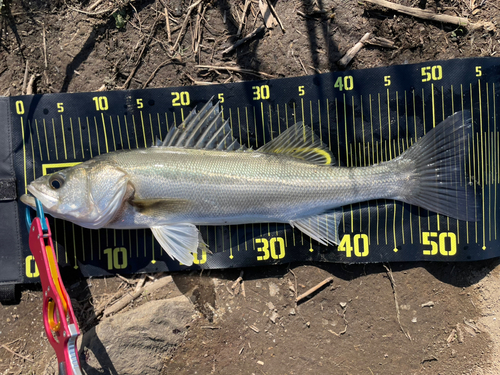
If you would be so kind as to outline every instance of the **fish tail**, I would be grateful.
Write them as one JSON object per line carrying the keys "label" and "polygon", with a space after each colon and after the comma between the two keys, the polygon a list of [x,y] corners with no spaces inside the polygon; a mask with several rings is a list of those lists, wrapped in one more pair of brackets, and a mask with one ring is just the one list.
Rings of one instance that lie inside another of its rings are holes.
{"label": "fish tail", "polygon": [[430,131],[403,154],[395,160],[401,163],[405,171],[405,182],[399,199],[407,203],[460,220],[469,221],[477,221],[478,215],[477,197],[473,188],[475,181],[467,176],[467,170],[466,166],[471,138],[472,123],[469,111],[461,111],[449,117]]}

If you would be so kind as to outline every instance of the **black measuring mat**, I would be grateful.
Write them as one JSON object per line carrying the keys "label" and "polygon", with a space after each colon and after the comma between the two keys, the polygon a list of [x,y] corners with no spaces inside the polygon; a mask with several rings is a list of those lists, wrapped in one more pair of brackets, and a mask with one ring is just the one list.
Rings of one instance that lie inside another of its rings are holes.
{"label": "black measuring mat", "polygon": [[[342,166],[359,167],[387,161],[400,155],[428,131],[455,112],[470,111],[473,123],[463,181],[473,190],[478,202],[477,222],[463,222],[397,201],[377,200],[344,207],[339,229],[340,246],[323,246],[288,225],[271,223],[199,228],[212,253],[195,254],[193,268],[229,268],[302,261],[357,263],[401,261],[468,261],[492,258],[500,255],[500,230],[497,220],[500,165],[500,135],[496,117],[499,104],[500,58],[474,58],[332,73],[310,76],[219,85],[89,93],[78,93],[23,96],[0,99],[1,124],[12,131],[3,133],[8,145],[0,145],[0,149],[5,155],[0,161],[0,182],[5,181],[5,194],[12,196],[12,177],[17,179],[17,196],[25,193],[27,184],[36,178],[107,152],[118,150],[151,147],[156,138],[163,139],[172,126],[179,125],[194,107],[199,107],[213,97],[221,102],[224,118],[228,119],[234,136],[240,143],[256,149],[271,140],[296,122],[301,121],[310,126],[329,148]],[[72,267],[88,277],[108,274],[181,270],[187,268],[165,254],[148,229],[134,230],[89,230],[59,219],[50,219],[56,252],[61,267]],[[14,211],[2,208],[3,227],[0,231],[3,245],[0,249],[0,283],[37,281],[38,271],[29,251],[24,216],[25,206],[13,196],[0,201],[1,207],[16,207]],[[10,145],[12,149],[12,161],[6,156]]]}

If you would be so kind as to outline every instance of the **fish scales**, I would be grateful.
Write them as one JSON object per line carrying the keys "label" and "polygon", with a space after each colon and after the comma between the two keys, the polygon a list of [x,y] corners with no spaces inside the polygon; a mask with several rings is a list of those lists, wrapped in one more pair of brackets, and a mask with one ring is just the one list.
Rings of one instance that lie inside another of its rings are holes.
{"label": "fish scales", "polygon": [[[246,152],[236,153],[216,151],[167,148],[151,148],[144,151],[128,151],[104,155],[102,157],[128,174],[135,190],[136,197],[143,199],[157,199],[166,198],[187,200],[193,203],[184,212],[176,212],[174,216],[167,212],[157,212],[157,217],[152,218],[151,224],[165,224],[187,220],[197,225],[236,224],[266,222],[285,222],[316,214],[351,203],[379,198],[396,198],[403,183],[403,173],[394,173],[394,169],[382,164],[363,168],[344,168],[314,165],[287,156],[262,154],[258,152]],[[137,227],[128,217],[130,211],[112,223],[114,228]]]}

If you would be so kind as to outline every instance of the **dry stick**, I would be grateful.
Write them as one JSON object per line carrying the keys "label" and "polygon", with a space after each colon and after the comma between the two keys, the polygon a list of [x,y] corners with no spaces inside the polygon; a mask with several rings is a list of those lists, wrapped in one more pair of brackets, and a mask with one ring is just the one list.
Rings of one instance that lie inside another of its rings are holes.
{"label": "dry stick", "polygon": [[167,40],[170,44],[171,40],[171,32],[170,27],[169,16],[167,7],[164,8],[166,22]]}
{"label": "dry stick", "polygon": [[154,78],[157,72],[163,67],[173,62],[170,59],[169,61],[165,61],[159,64],[155,69],[147,80],[143,85],[142,88],[145,89],[148,85]]}
{"label": "dry stick", "polygon": [[136,289],[132,294],[128,294],[116,303],[108,308],[104,310],[103,316],[108,316],[117,312],[124,308],[131,302],[137,298],[146,290],[152,292],[165,286],[172,282],[172,276],[167,276],[165,277],[138,289]]}
{"label": "dry stick", "polygon": [[176,50],[183,35],[188,22],[192,11],[195,8],[200,4],[202,0],[198,0],[193,4],[188,7],[185,18],[182,25],[181,30],[174,44],[173,48],[174,52]]}
{"label": "dry stick", "polygon": [[97,1],[93,3],[93,4],[88,7],[88,11],[92,11],[97,8],[98,4],[99,6],[101,2],[102,3],[103,0],[97,0]]}
{"label": "dry stick", "polygon": [[34,89],[34,85],[35,79],[39,76],[36,74],[32,74],[29,81],[27,85],[26,91],[26,95],[33,95]]}
{"label": "dry stick", "polygon": [[325,285],[333,281],[335,279],[332,277],[328,277],[328,278],[324,280],[315,286],[311,288],[296,298],[296,303],[297,303],[303,299],[316,291]]}
{"label": "dry stick", "polygon": [[338,62],[338,65],[342,67],[346,67],[354,57],[364,45],[366,41],[370,38],[371,34],[372,33],[366,33],[361,39],[358,43],[357,43],[350,49],[348,51]]}
{"label": "dry stick", "polygon": [[231,71],[258,76],[263,76],[271,78],[275,78],[275,76],[273,75],[258,71],[236,67],[221,66],[203,65],[197,65],[195,67],[200,69],[204,69],[225,70],[232,72]]}
{"label": "dry stick", "polygon": [[399,324],[401,330],[410,341],[411,341],[411,336],[406,332],[401,323],[400,318],[400,313],[396,290],[395,287],[395,281],[393,277],[392,270],[384,264],[385,265],[383,265],[386,270],[389,280],[390,280],[392,289],[396,308],[397,316],[397,320]]}
{"label": "dry stick", "polygon": [[234,290],[237,286],[243,279],[244,271],[241,271],[239,276],[234,282],[230,288]]}
{"label": "dry stick", "polygon": [[92,16],[96,16],[101,15],[105,13],[111,12],[113,13],[117,11],[119,9],[113,9],[111,8],[103,10],[96,12],[89,12],[81,10],[76,8],[70,7],[68,7],[68,9],[74,11],[87,15]]}
{"label": "dry stick", "polygon": [[385,48],[396,48],[393,41],[384,38],[378,37],[373,37],[366,41],[366,45],[367,44],[374,46],[377,46]]}
{"label": "dry stick", "polygon": [[253,31],[245,37],[239,40],[229,47],[221,53],[226,54],[232,51],[241,45],[247,42],[252,39],[262,31],[265,29],[265,26],[260,26]]}
{"label": "dry stick", "polygon": [[281,21],[275,9],[270,0],[267,0],[268,5],[271,10],[271,11],[278,22],[279,25],[282,30],[283,33],[285,33],[285,30]]}
{"label": "dry stick", "polygon": [[44,58],[45,68],[47,68],[48,67],[47,56],[46,37],[45,32],[45,28],[44,24],[42,24],[43,28],[42,27],[43,42],[43,46]]}
{"label": "dry stick", "polygon": [[4,344],[0,346],[1,347],[5,349],[11,353],[23,359],[33,363],[34,362],[33,360],[18,353],[17,353],[9,348]]}
{"label": "dry stick", "polygon": [[391,9],[404,14],[427,20],[446,23],[467,27],[473,29],[485,28],[486,30],[491,31],[496,29],[492,22],[482,22],[472,23],[466,18],[448,15],[437,14],[431,11],[400,5],[384,0],[364,0],[364,2],[381,6]]}
{"label": "dry stick", "polygon": [[204,8],[202,3],[200,3],[197,14],[195,26],[194,30],[193,43],[193,52],[196,54],[198,51],[199,47],[201,43],[201,34],[202,36],[201,22],[204,18],[203,17],[206,10],[206,6]]}
{"label": "dry stick", "polygon": [[243,26],[245,22],[246,14],[249,6],[251,2],[251,0],[245,0],[245,2],[242,16],[240,20],[240,22],[236,36],[239,37],[241,34]]}

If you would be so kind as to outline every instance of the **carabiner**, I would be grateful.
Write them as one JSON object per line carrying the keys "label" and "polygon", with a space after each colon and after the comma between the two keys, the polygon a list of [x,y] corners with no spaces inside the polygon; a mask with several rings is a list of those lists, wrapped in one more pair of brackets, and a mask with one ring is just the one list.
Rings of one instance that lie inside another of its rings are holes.
{"label": "carabiner", "polygon": [[[45,218],[43,207],[40,201],[36,198],[35,197],[36,207],[36,215],[40,220],[42,230],[45,234],[48,230],[48,229]],[[25,214],[25,218],[28,231],[29,232],[31,227],[32,221],[31,210],[33,209],[29,206],[27,206],[26,209]]]}

